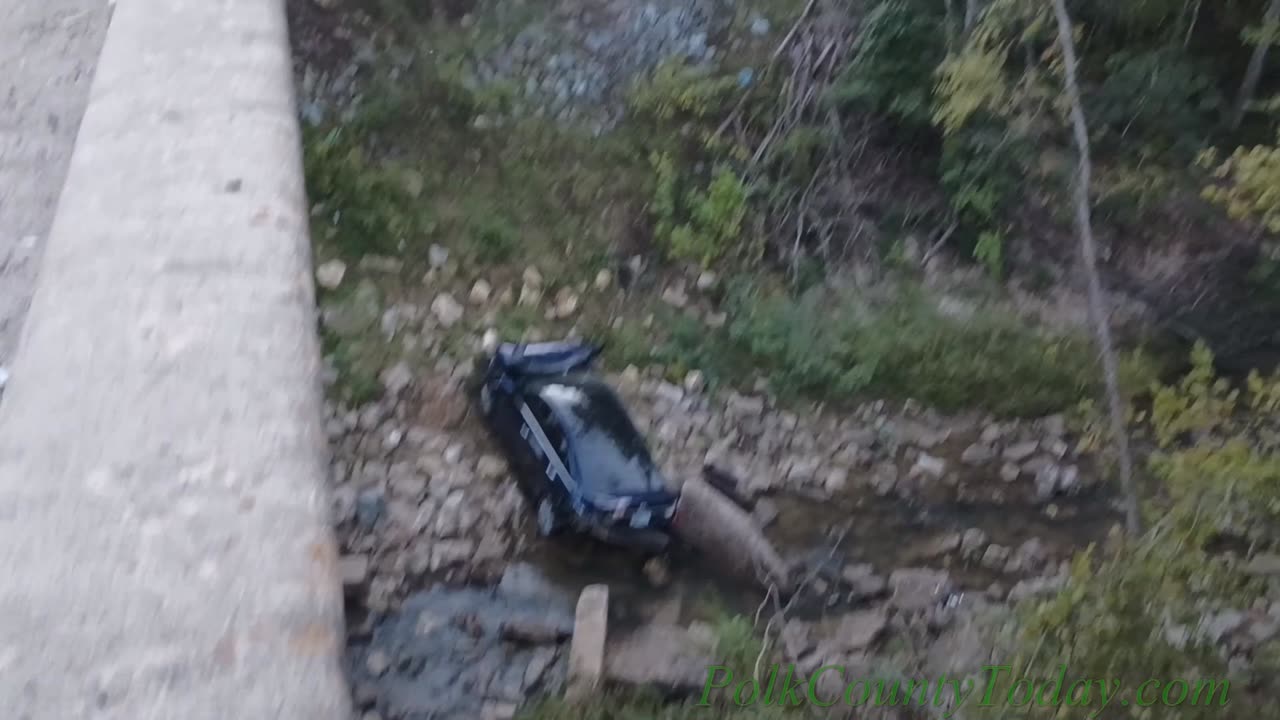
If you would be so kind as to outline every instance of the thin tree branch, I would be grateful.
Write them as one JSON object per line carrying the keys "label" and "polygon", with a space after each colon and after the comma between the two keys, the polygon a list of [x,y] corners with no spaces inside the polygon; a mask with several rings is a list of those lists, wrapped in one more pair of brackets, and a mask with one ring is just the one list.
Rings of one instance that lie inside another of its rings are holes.
{"label": "thin tree branch", "polygon": [[1070,104],[1070,117],[1079,156],[1078,171],[1074,196],[1076,222],[1088,285],[1088,308],[1097,338],[1102,363],[1109,409],[1111,432],[1119,456],[1120,482],[1124,498],[1127,531],[1135,538],[1142,531],[1138,497],[1133,476],[1132,461],[1125,421],[1124,407],[1119,384],[1118,367],[1109,325],[1110,319],[1105,304],[1097,267],[1097,251],[1091,223],[1090,190],[1092,169],[1087,124],[1076,75],[1077,61],[1071,21],[1064,0],[1053,0],[1058,26],[1060,43],[1064,58],[1064,81]]}

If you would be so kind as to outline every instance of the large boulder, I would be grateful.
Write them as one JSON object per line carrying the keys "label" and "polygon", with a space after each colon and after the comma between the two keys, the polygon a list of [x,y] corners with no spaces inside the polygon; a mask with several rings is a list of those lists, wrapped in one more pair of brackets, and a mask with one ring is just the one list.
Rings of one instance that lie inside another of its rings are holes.
{"label": "large boulder", "polygon": [[787,566],[754,519],[739,505],[704,481],[696,478],[687,481],[683,486],[680,506],[673,530],[682,540],[738,574],[755,580],[767,587],[771,585],[784,595],[788,595],[794,590],[794,580]]}

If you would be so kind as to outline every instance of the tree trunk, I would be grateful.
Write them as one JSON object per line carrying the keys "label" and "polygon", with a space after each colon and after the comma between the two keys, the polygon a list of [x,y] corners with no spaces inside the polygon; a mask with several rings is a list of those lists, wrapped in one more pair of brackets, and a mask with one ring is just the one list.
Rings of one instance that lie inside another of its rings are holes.
{"label": "tree trunk", "polygon": [[1059,32],[1059,39],[1064,57],[1065,87],[1070,103],[1070,117],[1079,156],[1078,173],[1074,195],[1076,221],[1088,286],[1088,309],[1097,339],[1102,363],[1109,409],[1111,433],[1119,456],[1120,483],[1124,496],[1127,531],[1135,536],[1141,532],[1141,519],[1125,420],[1124,403],[1119,386],[1118,367],[1109,325],[1109,318],[1097,269],[1097,252],[1091,224],[1090,191],[1092,169],[1087,125],[1076,75],[1077,62],[1072,25],[1064,0],[1054,0]]}
{"label": "tree trunk", "polygon": [[[1233,131],[1238,130],[1242,123],[1249,104],[1253,99],[1265,65],[1270,46],[1269,42],[1260,42],[1254,49],[1250,62],[1246,70],[1230,122],[1230,127]],[[1263,27],[1280,21],[1280,0],[1271,0],[1264,15]]]}

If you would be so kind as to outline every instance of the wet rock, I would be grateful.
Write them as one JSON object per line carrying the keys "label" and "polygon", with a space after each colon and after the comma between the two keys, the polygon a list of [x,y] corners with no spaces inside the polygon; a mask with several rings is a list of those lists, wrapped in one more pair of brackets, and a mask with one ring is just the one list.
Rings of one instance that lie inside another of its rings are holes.
{"label": "wet rock", "polygon": [[904,568],[893,571],[890,575],[888,582],[891,593],[890,604],[903,611],[919,611],[930,607],[950,593],[952,589],[949,572],[927,568]]}
{"label": "wet rock", "polygon": [[337,288],[344,279],[347,268],[346,264],[342,260],[334,259],[321,264],[316,270],[316,281],[319,286],[327,290],[332,290]]}
{"label": "wet rock", "polygon": [[451,327],[461,319],[464,313],[463,307],[449,293],[440,293],[433,301],[431,305],[431,311],[440,325],[446,328]]}
{"label": "wet rock", "polygon": [[1011,551],[1008,547],[997,544],[991,544],[986,549],[981,559],[981,564],[986,568],[999,571],[1003,570],[1008,562]]}
{"label": "wet rock", "polygon": [[625,636],[610,641],[607,648],[605,668],[610,683],[628,687],[657,690],[665,694],[683,695],[693,693],[701,689],[706,680],[707,667],[715,663],[714,644],[682,627],[653,624],[643,627]]}
{"label": "wet rock", "polygon": [[763,413],[765,405],[764,399],[758,396],[746,396],[735,393],[731,393],[727,402],[727,410],[732,415],[747,417],[758,417]]}
{"label": "wet rock", "polygon": [[870,610],[858,611],[846,616],[842,620],[836,633],[836,641],[844,650],[859,652],[869,649],[883,636],[888,627],[888,618],[884,607]]}
{"label": "wet rock", "polygon": [[924,543],[916,552],[912,553],[913,559],[918,560],[931,560],[943,557],[956,551],[961,547],[962,537],[959,533],[947,533],[931,539]]}
{"label": "wet rock", "polygon": [[518,562],[510,565],[504,570],[497,588],[498,594],[508,601],[526,603],[533,601],[542,603],[551,602],[568,602],[572,600],[565,592],[550,581],[537,566],[527,562]]}
{"label": "wet rock", "polygon": [[963,452],[961,456],[961,461],[968,465],[979,465],[984,464],[990,461],[995,457],[995,453],[989,446],[975,443],[967,447]]}
{"label": "wet rock", "polygon": [[1038,450],[1039,446],[1038,441],[1033,440],[1017,443],[1006,447],[1003,453],[1003,457],[1007,462],[1019,463],[1030,457]]}
{"label": "wet rock", "polygon": [[338,563],[338,573],[344,587],[349,590],[364,585],[369,577],[370,561],[367,555],[359,554],[357,555],[345,555],[340,557]]}
{"label": "wet rock", "polygon": [[698,277],[696,281],[696,287],[699,291],[704,292],[714,289],[718,281],[716,274],[710,271],[703,271]]}
{"label": "wet rock", "polygon": [[605,585],[591,585],[583,590],[577,602],[569,660],[569,672],[566,698],[572,701],[578,701],[591,696],[600,685],[605,669],[609,587]]}
{"label": "wet rock", "polygon": [[594,281],[594,287],[599,291],[606,291],[613,283],[613,273],[607,269],[602,269],[596,274]]}
{"label": "wet rock", "polygon": [[987,534],[982,530],[978,528],[970,528],[963,533],[960,545],[960,554],[967,559],[971,559],[979,556],[987,544],[988,540]]}
{"label": "wet rock", "polygon": [[502,623],[499,633],[502,638],[509,641],[534,645],[544,645],[555,644],[566,640],[572,636],[574,630],[571,626],[537,618],[519,618],[506,621]]}
{"label": "wet rock", "polygon": [[751,517],[739,506],[700,478],[690,478],[683,486],[681,504],[681,521],[676,524],[675,531],[681,540],[712,558],[727,570],[759,583],[776,585],[784,596],[789,595],[794,583],[788,567]]}

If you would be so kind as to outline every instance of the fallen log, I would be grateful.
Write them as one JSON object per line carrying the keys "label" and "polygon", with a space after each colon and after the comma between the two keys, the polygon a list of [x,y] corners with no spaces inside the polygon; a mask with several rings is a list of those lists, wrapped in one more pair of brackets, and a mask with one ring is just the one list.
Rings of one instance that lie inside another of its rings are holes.
{"label": "fallen log", "polygon": [[794,580],[789,569],[753,518],[731,499],[701,479],[690,479],[683,485],[679,509],[673,525],[674,532],[683,542],[723,564],[737,574],[758,581],[767,588],[772,585],[782,596],[789,596],[794,590]]}

